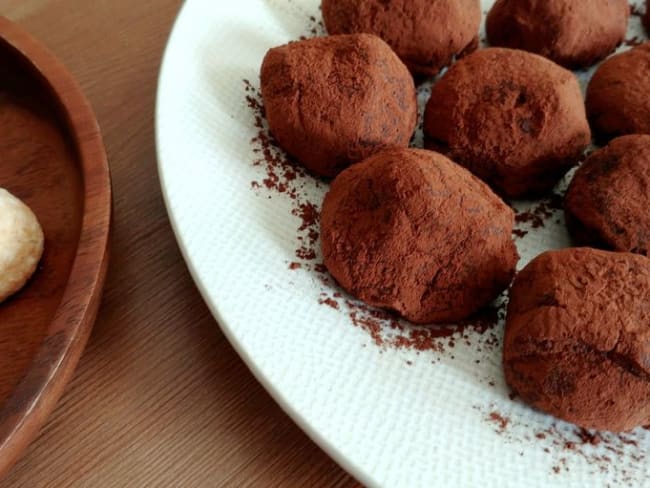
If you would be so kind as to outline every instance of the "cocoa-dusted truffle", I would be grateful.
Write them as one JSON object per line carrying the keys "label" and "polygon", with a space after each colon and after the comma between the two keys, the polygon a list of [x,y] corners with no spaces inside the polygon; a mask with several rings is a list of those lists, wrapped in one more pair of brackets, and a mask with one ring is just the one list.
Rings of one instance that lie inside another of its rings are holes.
{"label": "cocoa-dusted truffle", "polygon": [[344,168],[367,157],[385,147],[407,146],[414,131],[417,117],[416,93],[413,80],[408,70],[386,43],[377,37],[366,34],[323,37],[296,42],[272,49],[266,54],[261,71],[261,90],[270,129],[281,146],[305,166],[316,174],[329,177],[334,176]]}
{"label": "cocoa-dusted truffle", "polygon": [[322,250],[326,267],[343,288],[370,305],[392,310],[414,323],[453,322],[466,318],[491,301],[509,284],[515,271],[518,255],[511,237],[514,219],[513,211],[483,183],[461,167],[439,154],[424,150],[399,148],[384,151],[348,168],[335,179],[324,201],[321,219]]}
{"label": "cocoa-dusted truffle", "polygon": [[648,256],[650,252],[650,154],[650,135],[630,135],[615,139],[606,147],[593,153],[578,170],[566,194],[565,209],[568,225],[575,240],[579,243],[619,251],[633,252]]}
{"label": "cocoa-dusted truffle", "polygon": [[611,57],[600,66],[594,75],[587,89],[586,103],[588,116],[593,130],[598,139],[605,141],[617,136],[636,133],[641,134],[650,134],[650,65],[650,42],[646,42],[630,51]]}
{"label": "cocoa-dusted truffle", "polygon": [[543,57],[526,52],[501,48],[490,48],[473,53],[452,66],[444,77],[433,87],[431,97],[426,108],[424,126],[427,146],[446,154],[507,196],[516,197],[541,193],[550,189],[579,158],[591,138],[579,85],[573,74]]}
{"label": "cocoa-dusted truffle", "polygon": [[629,13],[628,0],[593,0],[587,1],[565,0],[497,0],[488,15],[486,25],[488,39],[491,45],[521,49],[542,55],[566,67],[574,69],[592,65],[612,52],[625,38]]}
{"label": "cocoa-dusted truffle", "polygon": [[478,33],[481,20],[480,0],[398,0],[394,1],[376,0],[322,0],[322,11],[325,24],[330,34],[338,34],[363,32],[375,34],[385,40],[395,51],[414,74],[429,76],[434,75],[450,63],[454,56],[473,51],[478,47]]}
{"label": "cocoa-dusted truffle", "polygon": [[524,401],[545,412],[583,427],[611,431],[625,431],[650,423],[650,288],[650,260],[646,257],[628,253],[616,253],[585,248],[572,248],[542,254],[536,258],[517,275],[511,291],[504,340],[503,364],[507,383]]}

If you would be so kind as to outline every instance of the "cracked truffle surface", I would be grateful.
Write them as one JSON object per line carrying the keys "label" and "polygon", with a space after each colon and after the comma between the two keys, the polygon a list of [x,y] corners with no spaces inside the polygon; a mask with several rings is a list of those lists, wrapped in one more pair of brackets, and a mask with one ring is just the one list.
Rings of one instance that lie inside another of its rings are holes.
{"label": "cracked truffle surface", "polygon": [[498,192],[510,197],[532,196],[550,190],[571,166],[575,165],[592,138],[578,81],[573,73],[540,56],[522,51],[500,48],[489,48],[473,53],[453,65],[445,75],[432,89],[431,97],[427,105],[424,120],[425,141],[428,147],[445,154],[491,185]]}
{"label": "cracked truffle surface", "polygon": [[321,176],[332,177],[351,164],[357,162],[386,147],[407,146],[414,131],[417,119],[417,107],[415,86],[409,71],[385,42],[375,36],[365,34],[322,37],[296,42],[271,49],[265,56],[261,70],[261,90],[269,127],[280,146],[311,171]]}
{"label": "cracked truffle surface", "polygon": [[514,220],[514,212],[481,181],[442,155],[430,151],[414,149],[390,149],[377,154],[345,170],[334,180],[324,201],[321,220],[322,250],[326,267],[344,289],[370,305],[391,310],[415,323],[438,323],[462,320],[491,302],[511,282],[519,256],[511,237]]}
{"label": "cracked truffle surface", "polygon": [[449,64],[455,56],[474,51],[478,46],[478,35],[481,18],[480,2],[476,0],[396,0],[387,2],[383,0],[322,0],[322,11],[325,24],[330,34],[346,34],[363,32],[377,35],[388,43],[414,74],[428,76],[436,75],[441,69]]}
{"label": "cracked truffle surface", "polygon": [[618,251],[638,253],[647,256],[650,252],[650,195],[647,191],[650,187],[650,135],[630,135],[614,139],[608,146],[591,154],[576,173],[567,192],[565,200],[565,209],[568,225],[572,235],[577,242],[587,245]]}
{"label": "cracked truffle surface", "polygon": [[612,52],[625,38],[629,14],[628,0],[497,0],[488,15],[486,25],[488,38],[491,45],[526,50],[546,57],[569,69],[577,69],[592,65]]}
{"label": "cracked truffle surface", "polygon": [[517,276],[511,290],[504,340],[503,364],[507,383],[524,401],[545,412],[583,427],[611,431],[625,431],[650,423],[650,277],[650,259],[630,253],[616,253],[586,248],[571,248],[558,251],[546,252],[533,260]]}
{"label": "cracked truffle surface", "polygon": [[650,42],[646,42],[638,47],[612,57],[605,61],[598,69],[594,75],[587,89],[586,102],[588,117],[596,137],[603,142],[612,138],[628,134],[650,134],[650,65]]}

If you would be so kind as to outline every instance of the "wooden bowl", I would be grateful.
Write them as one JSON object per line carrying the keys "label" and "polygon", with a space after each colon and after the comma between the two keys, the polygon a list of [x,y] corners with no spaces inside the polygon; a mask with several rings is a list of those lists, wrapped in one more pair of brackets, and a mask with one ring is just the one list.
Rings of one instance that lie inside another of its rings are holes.
{"label": "wooden bowl", "polygon": [[0,306],[0,476],[7,471],[34,437],[59,398],[81,355],[96,316],[106,272],[111,206],[110,178],[103,142],[92,110],[72,77],[50,52],[17,26],[0,16],[0,168],[0,185],[26,202],[37,216],[45,232],[45,252],[38,270],[25,289]]}

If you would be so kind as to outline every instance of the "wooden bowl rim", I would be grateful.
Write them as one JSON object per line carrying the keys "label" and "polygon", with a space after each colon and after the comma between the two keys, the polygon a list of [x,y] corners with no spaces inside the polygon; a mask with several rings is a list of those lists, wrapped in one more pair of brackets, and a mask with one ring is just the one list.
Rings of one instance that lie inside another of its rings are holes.
{"label": "wooden bowl rim", "polygon": [[0,476],[10,469],[30,442],[36,437],[40,428],[60,397],[77,364],[91,331],[96,314],[106,274],[111,213],[111,190],[109,169],[105,150],[99,127],[92,109],[74,78],[52,52],[20,27],[0,15],[0,41],[26,61],[31,69],[52,91],[51,95],[58,104],[74,143],[83,179],[83,215],[77,251],[61,301],[49,326],[46,335],[25,375],[0,410]]}

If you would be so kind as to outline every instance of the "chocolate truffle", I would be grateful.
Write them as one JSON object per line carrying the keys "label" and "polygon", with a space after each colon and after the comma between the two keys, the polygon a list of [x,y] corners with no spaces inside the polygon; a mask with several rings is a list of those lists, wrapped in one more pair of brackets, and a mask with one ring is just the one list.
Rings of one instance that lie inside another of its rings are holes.
{"label": "chocolate truffle", "polygon": [[414,82],[408,70],[386,43],[377,37],[365,33],[317,38],[292,43],[271,49],[266,55],[261,70],[261,90],[270,129],[282,148],[313,172],[330,178],[351,164],[357,162],[386,147],[407,146],[414,131],[417,119],[417,106]]}
{"label": "chocolate truffle", "polygon": [[574,69],[592,65],[612,52],[625,38],[629,13],[628,0],[593,0],[587,1],[565,0],[497,0],[488,15],[486,25],[488,40],[492,45],[526,50],[546,57],[566,67]]}
{"label": "chocolate truffle", "polygon": [[321,220],[322,250],[326,267],[345,290],[370,305],[391,310],[415,323],[431,323],[452,322],[466,318],[493,300],[511,282],[519,256],[511,237],[514,219],[513,211],[482,182],[461,167],[439,154],[425,150],[397,148],[381,152],[345,170],[333,182],[323,204]]}
{"label": "chocolate truffle", "polygon": [[504,340],[503,364],[507,383],[527,403],[545,412],[583,427],[611,431],[625,431],[650,423],[650,289],[650,260],[646,257],[628,253],[616,253],[586,248],[573,248],[541,254],[517,275],[511,291]]}
{"label": "chocolate truffle", "polygon": [[567,223],[575,240],[579,243],[612,250],[637,253],[648,256],[650,251],[650,195],[647,191],[650,187],[650,135],[630,135],[615,139],[606,147],[593,153],[577,171],[567,192],[565,200],[565,210]]}
{"label": "chocolate truffle", "polygon": [[580,157],[591,138],[579,85],[575,75],[541,56],[521,51],[499,48],[490,48],[475,52],[453,65],[445,76],[434,86],[425,112],[424,127],[427,147],[443,152],[491,185],[499,192],[509,197],[531,196],[549,190]]}
{"label": "chocolate truffle", "polygon": [[600,140],[605,141],[617,136],[629,134],[650,134],[650,65],[650,42],[646,42],[630,51],[611,57],[600,66],[594,75],[587,89],[586,103],[589,120],[596,137]]}
{"label": "chocolate truffle", "polygon": [[434,75],[451,62],[454,56],[473,51],[478,47],[478,35],[481,18],[480,0],[398,0],[394,1],[376,0],[322,0],[322,11],[325,24],[330,34],[344,34],[364,32],[377,35],[388,43],[414,74],[428,76]]}

